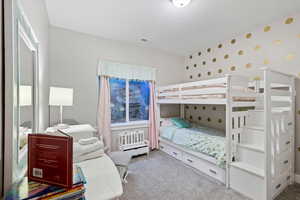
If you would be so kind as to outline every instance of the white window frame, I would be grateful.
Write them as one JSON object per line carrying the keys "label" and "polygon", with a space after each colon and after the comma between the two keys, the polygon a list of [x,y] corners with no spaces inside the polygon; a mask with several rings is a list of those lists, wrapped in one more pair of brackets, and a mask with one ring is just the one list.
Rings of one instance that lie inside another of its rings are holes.
{"label": "white window frame", "polygon": [[130,121],[129,118],[129,81],[131,80],[127,79],[122,79],[126,81],[125,87],[126,91],[126,109],[125,107],[126,115],[126,121],[124,122],[115,123],[111,123],[111,127],[117,128],[118,127],[128,126],[147,127],[149,122],[149,120]]}

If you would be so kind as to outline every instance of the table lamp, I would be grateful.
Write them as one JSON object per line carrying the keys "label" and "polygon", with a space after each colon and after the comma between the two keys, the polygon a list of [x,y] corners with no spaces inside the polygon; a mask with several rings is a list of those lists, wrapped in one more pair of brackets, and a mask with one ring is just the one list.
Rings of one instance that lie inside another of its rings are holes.
{"label": "table lamp", "polygon": [[49,105],[52,106],[60,106],[60,124],[58,124],[58,127],[65,127],[68,125],[64,124],[63,123],[63,106],[72,106],[73,104],[73,88],[68,88],[54,87],[50,87],[49,101]]}
{"label": "table lamp", "polygon": [[20,85],[19,94],[19,105],[22,106],[31,106],[32,104],[32,86],[26,85]]}

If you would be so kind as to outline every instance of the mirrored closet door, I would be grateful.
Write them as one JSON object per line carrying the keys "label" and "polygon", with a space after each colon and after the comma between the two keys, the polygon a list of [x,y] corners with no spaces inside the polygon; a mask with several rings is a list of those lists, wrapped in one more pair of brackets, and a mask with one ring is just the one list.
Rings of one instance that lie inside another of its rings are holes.
{"label": "mirrored closet door", "polygon": [[16,151],[18,164],[17,162],[16,176],[21,177],[26,172],[27,166],[27,152],[28,148],[27,139],[28,134],[33,133],[37,133],[38,127],[38,43],[32,28],[22,13],[20,8],[19,11],[17,21],[17,33],[16,37],[17,45],[16,49],[17,61],[17,67],[15,71],[17,102],[16,111],[17,147]]}

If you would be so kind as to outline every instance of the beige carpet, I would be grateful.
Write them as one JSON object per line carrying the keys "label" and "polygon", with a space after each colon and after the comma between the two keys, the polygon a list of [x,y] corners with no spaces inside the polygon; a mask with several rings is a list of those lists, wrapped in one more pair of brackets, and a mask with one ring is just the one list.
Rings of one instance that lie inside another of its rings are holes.
{"label": "beige carpet", "polygon": [[[244,197],[231,190],[227,190],[224,185],[205,175],[196,171],[164,153],[160,151],[155,151],[150,154],[149,159],[145,156],[134,158],[129,168],[130,172],[128,176],[128,183],[124,185],[124,193],[120,200],[248,200]],[[300,200],[300,185],[294,185],[289,187],[275,200]]]}
{"label": "beige carpet", "polygon": [[160,151],[155,151],[150,154],[149,160],[146,156],[141,156],[134,159],[133,160],[129,168],[130,172],[127,179],[128,183],[124,185],[124,193],[120,200],[244,200],[248,199],[231,190],[227,190],[224,185],[205,175],[197,172],[193,169],[185,165],[181,162]]}

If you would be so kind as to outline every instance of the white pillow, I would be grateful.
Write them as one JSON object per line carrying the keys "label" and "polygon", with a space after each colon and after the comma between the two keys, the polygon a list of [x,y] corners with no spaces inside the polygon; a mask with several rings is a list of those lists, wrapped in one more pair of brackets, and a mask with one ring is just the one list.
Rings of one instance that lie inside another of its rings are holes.
{"label": "white pillow", "polygon": [[96,143],[96,142],[100,140],[96,137],[92,137],[90,138],[85,139],[81,139],[77,142],[82,145],[87,145]]}
{"label": "white pillow", "polygon": [[171,118],[161,118],[161,126],[173,126],[173,124],[171,120]]}
{"label": "white pillow", "polygon": [[73,137],[73,141],[79,141],[81,139],[85,139],[89,138],[94,137],[97,130],[94,128],[89,124],[83,124],[81,125],[74,125],[67,127],[69,128],[63,129],[62,130],[63,132]]}

